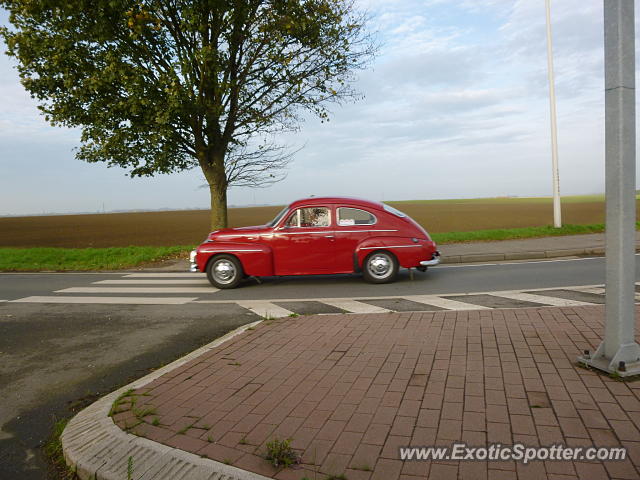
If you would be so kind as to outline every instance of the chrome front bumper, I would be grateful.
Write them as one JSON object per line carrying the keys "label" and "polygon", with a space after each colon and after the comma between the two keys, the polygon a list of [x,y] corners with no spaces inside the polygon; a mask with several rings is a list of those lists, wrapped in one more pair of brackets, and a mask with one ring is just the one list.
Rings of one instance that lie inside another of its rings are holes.
{"label": "chrome front bumper", "polygon": [[438,265],[440,262],[440,254],[437,250],[433,255],[433,258],[430,260],[421,261],[419,265],[424,266],[426,267]]}
{"label": "chrome front bumper", "polygon": [[190,266],[190,272],[197,272],[199,271],[195,259],[197,251],[193,250],[194,251],[191,251],[189,256]]}

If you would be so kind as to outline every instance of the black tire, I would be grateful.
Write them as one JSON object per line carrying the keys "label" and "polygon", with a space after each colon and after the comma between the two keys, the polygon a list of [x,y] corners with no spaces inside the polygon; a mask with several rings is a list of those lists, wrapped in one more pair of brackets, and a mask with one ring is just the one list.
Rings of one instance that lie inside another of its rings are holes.
{"label": "black tire", "polygon": [[397,277],[399,266],[397,259],[392,253],[385,251],[375,251],[368,255],[364,260],[362,269],[364,278],[367,282],[377,284],[390,283],[395,281]]}
{"label": "black tire", "polygon": [[214,256],[208,263],[206,270],[208,280],[215,287],[221,289],[231,289],[237,287],[243,278],[244,274],[242,266],[240,262],[235,256],[227,254],[222,254]]}

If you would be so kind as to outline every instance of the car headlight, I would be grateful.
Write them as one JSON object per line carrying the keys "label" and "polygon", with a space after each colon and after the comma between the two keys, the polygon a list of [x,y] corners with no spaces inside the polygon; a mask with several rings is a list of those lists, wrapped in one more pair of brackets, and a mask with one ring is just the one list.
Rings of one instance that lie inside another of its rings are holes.
{"label": "car headlight", "polygon": [[191,263],[195,263],[195,260],[197,252],[198,251],[194,250],[190,252],[189,259]]}

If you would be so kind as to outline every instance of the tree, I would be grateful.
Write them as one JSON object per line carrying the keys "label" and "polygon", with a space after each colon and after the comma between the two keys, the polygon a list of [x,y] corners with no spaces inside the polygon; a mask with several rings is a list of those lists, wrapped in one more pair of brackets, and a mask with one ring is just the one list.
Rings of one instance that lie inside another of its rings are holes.
{"label": "tree", "polygon": [[22,83],[52,125],[81,128],[81,143],[75,155],[81,160],[128,168],[131,176],[151,176],[200,166],[210,188],[212,229],[227,226],[226,195],[229,185],[253,186],[278,181],[292,153],[272,140],[278,132],[296,130],[304,112],[310,112],[328,121],[328,105],[358,98],[353,88],[354,72],[369,63],[376,49],[365,29],[365,15],[357,11],[351,0],[38,0],[0,0],[0,4],[10,12],[10,26],[0,29],[8,54],[16,58]]}

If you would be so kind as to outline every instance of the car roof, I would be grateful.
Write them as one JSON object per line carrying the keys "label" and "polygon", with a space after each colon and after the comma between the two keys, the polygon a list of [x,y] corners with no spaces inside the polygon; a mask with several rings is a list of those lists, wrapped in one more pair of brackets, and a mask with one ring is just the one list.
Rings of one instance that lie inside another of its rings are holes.
{"label": "car roof", "polygon": [[290,208],[295,208],[304,205],[314,205],[337,204],[343,204],[353,206],[383,210],[384,208],[383,204],[379,202],[359,198],[339,196],[341,197],[330,197],[326,196],[324,197],[312,197],[296,200],[289,205]]}

